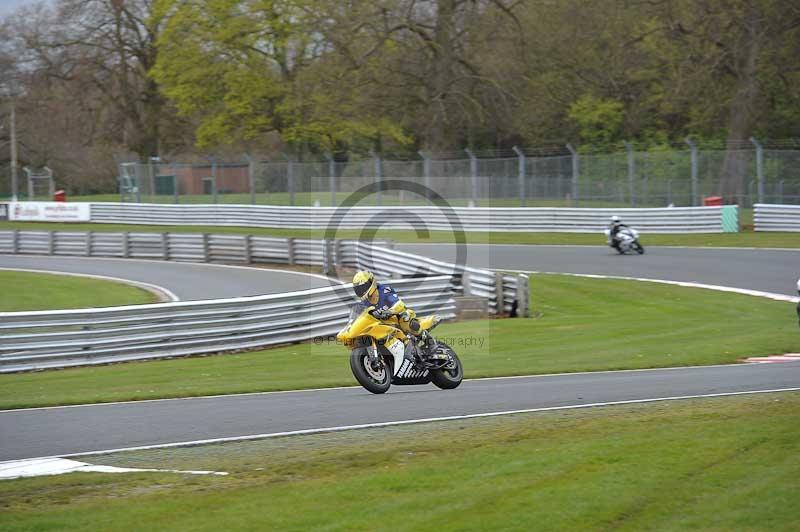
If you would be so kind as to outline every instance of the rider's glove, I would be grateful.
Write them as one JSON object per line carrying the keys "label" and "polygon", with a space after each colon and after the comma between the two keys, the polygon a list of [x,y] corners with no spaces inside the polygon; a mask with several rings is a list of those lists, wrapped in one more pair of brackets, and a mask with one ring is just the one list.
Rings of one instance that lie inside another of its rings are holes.
{"label": "rider's glove", "polygon": [[383,309],[379,310],[377,309],[372,312],[372,315],[377,319],[382,320],[386,320],[390,318],[392,314],[391,313],[388,309]]}

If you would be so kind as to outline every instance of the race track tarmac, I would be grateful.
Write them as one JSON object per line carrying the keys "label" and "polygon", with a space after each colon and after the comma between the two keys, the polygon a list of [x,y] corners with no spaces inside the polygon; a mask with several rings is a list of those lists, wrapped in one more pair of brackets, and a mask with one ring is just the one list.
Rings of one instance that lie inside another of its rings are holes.
{"label": "race track tarmac", "polygon": [[[792,295],[796,295],[796,284],[800,274],[800,250],[727,249],[707,248],[648,247],[644,255],[620,255],[606,246],[552,246],[490,245],[470,244],[467,253],[467,264],[478,267],[531,271],[610,275],[703,283]],[[427,256],[440,260],[452,261],[456,258],[455,246],[446,244],[397,244],[395,249]]]}
{"label": "race track tarmac", "polygon": [[323,278],[302,273],[254,268],[231,267],[222,265],[210,264],[138,260],[17,255],[0,255],[0,267],[63,272],[107,276],[155,285],[169,290],[181,300],[202,300],[279,293],[328,286],[329,282]]}
{"label": "race track tarmac", "polygon": [[800,388],[800,363],[777,363],[635,371],[605,372],[465,381],[457,390],[441,391],[431,385],[424,386],[394,387],[386,395],[374,396],[360,387],[246,395],[0,412],[0,460],[11,460],[220,438],[226,438],[394,421],[487,413],[547,407],[761,390]]}

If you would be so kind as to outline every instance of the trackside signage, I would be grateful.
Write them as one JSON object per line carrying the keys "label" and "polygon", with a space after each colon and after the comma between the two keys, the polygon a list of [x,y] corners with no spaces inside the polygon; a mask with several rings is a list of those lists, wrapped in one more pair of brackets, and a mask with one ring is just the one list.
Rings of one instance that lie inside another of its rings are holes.
{"label": "trackside signage", "polygon": [[6,203],[0,203],[0,221],[7,220],[9,219],[9,205]]}
{"label": "trackside signage", "polygon": [[8,215],[9,220],[16,221],[38,221],[61,222],[86,222],[90,221],[90,203],[82,203],[43,202],[18,202],[10,204]]}

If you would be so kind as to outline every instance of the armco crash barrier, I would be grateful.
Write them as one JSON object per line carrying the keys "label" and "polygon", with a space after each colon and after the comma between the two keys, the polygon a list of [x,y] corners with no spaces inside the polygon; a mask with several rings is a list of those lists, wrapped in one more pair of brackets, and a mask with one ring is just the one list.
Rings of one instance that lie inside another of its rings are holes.
{"label": "armco crash barrier", "polygon": [[255,263],[322,266],[325,272],[333,272],[337,267],[374,270],[381,277],[388,278],[450,275],[455,294],[487,297],[491,314],[511,313],[517,303],[516,313],[524,314],[526,309],[519,307],[518,292],[523,291],[516,275],[502,275],[492,271],[456,265],[389,249],[382,242],[370,243],[348,240],[332,241],[286,238],[257,237],[249,235],[225,235],[169,233],[129,233],[38,231],[0,231],[0,253],[172,260],[195,262]]}
{"label": "armco crash barrier", "polygon": [[[347,319],[347,301],[353,302],[350,285],[336,285],[331,287],[266,296],[94,309],[0,313],[0,372],[8,372],[188,355],[268,346],[308,340],[334,334]],[[486,298],[492,315],[515,312],[522,317],[528,315],[528,278],[524,275],[503,275],[491,271],[458,266],[358,241],[324,241],[266,238],[235,235],[212,235],[54,232],[42,231],[0,231],[0,253],[42,254],[200,261],[312,264],[353,268],[371,268],[381,277],[391,277],[411,307],[422,313],[436,312],[446,318],[455,317],[455,296],[469,294]]]}
{"label": "armco crash barrier", "polygon": [[782,205],[756,204],[754,207],[754,230],[762,232],[800,232],[800,205]]}
{"label": "armco crash barrier", "polygon": [[406,229],[418,226],[421,219],[428,230],[500,231],[507,232],[602,232],[612,215],[619,215],[627,223],[645,233],[719,233],[727,230],[723,226],[723,211],[737,206],[601,209],[585,208],[479,208],[457,207],[445,209],[436,206],[418,207],[355,207],[345,210],[329,207],[294,207],[247,205],[176,205],[113,203],[91,203],[91,221],[95,223],[156,224],[163,225],[220,225],[229,226],[322,229],[332,226],[341,229],[363,229],[367,228]]}
{"label": "armco crash barrier", "polygon": [[[274,295],[203,301],[194,301],[93,309],[0,313],[0,373],[182,356],[262,347],[329,337],[337,332],[347,320],[349,309],[342,301],[354,301],[349,284]],[[394,282],[404,293],[404,299],[414,308],[423,313],[435,312],[447,319],[455,316],[455,303],[450,289],[451,279],[448,275],[423,279],[401,280]]]}

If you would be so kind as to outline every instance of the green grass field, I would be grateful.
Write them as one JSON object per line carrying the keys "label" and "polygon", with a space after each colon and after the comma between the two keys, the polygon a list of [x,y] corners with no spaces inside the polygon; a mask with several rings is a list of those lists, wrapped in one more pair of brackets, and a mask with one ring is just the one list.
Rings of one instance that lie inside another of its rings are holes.
{"label": "green grass field", "polygon": [[756,530],[787,531],[800,529],[796,498],[800,484],[800,426],[797,422],[800,393],[783,393],[531,414],[258,441],[87,458],[90,462],[132,467],[227,470],[228,476],[201,477],[163,473],[97,474],[87,473],[0,482],[0,527],[5,531],[38,530],[471,530]]}
{"label": "green grass field", "polygon": [[[229,227],[223,226],[159,226],[112,224],[16,222],[0,222],[0,231],[17,229],[21,230],[42,231],[48,230],[61,231],[136,232],[210,233],[225,234],[248,234],[264,236],[289,237],[317,239],[324,238],[325,230]],[[641,239],[644,246],[739,247],[774,248],[800,248],[800,233],[759,233],[749,231],[736,233],[704,234],[643,234]],[[468,243],[547,245],[605,245],[604,234],[580,233],[470,232],[465,235]],[[419,234],[411,230],[380,230],[373,237],[409,243],[454,243],[454,234],[448,231],[432,231]],[[335,236],[341,239],[362,239],[373,236],[373,232],[354,230],[339,230]]]}
{"label": "green grass field", "polygon": [[[534,275],[531,280],[531,299],[536,318],[473,321],[441,325],[435,335],[451,344],[461,356],[467,378],[495,376],[733,363],[745,357],[800,352],[800,338],[793,304],[748,296],[633,281],[588,279],[556,275]],[[300,344],[255,352],[30,373],[0,375],[0,408],[9,408],[251,392],[348,385],[356,385],[348,364],[348,352],[338,344],[325,342]]]}
{"label": "green grass field", "polygon": [[116,306],[159,302],[155,294],[131,285],[104,280],[83,277],[0,270],[0,312],[45,310]]}

